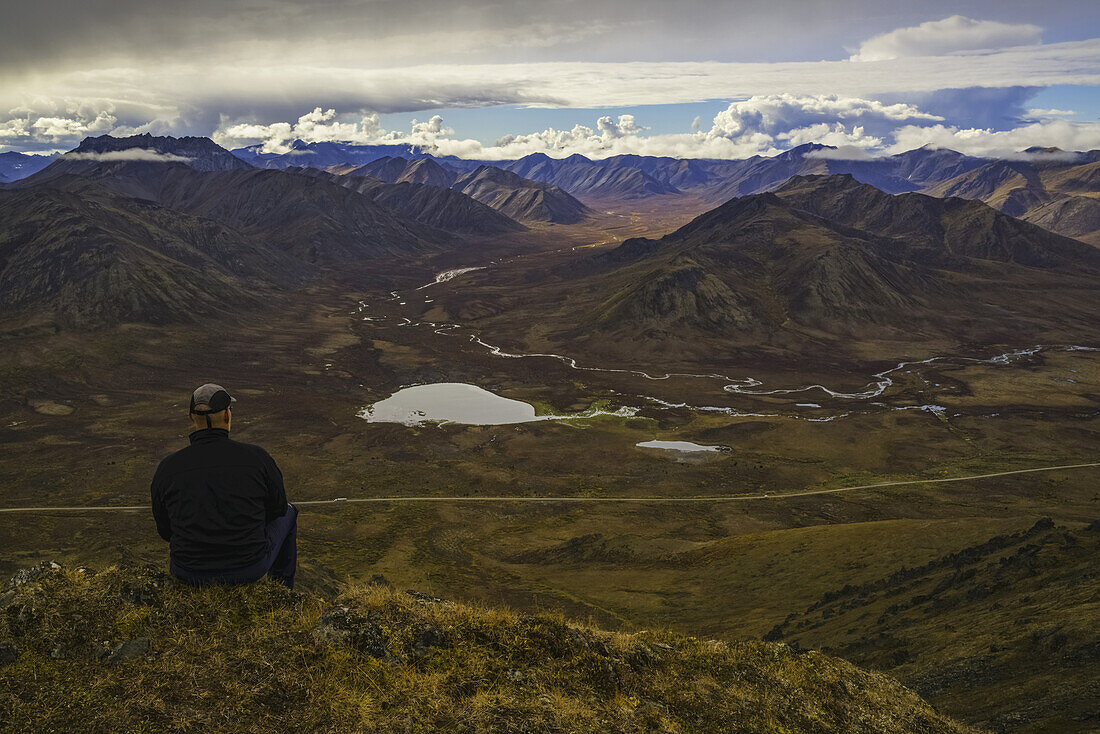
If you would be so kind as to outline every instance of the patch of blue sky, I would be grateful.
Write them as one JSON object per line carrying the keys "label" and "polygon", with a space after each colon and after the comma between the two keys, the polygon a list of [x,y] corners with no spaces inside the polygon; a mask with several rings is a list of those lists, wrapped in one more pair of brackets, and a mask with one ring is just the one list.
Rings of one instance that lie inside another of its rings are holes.
{"label": "patch of blue sky", "polygon": [[1029,107],[1036,109],[1052,109],[1074,111],[1073,115],[1064,118],[1079,121],[1095,121],[1100,120],[1100,87],[1094,86],[1062,85],[1056,85],[1041,89],[1036,95],[1029,100]]}

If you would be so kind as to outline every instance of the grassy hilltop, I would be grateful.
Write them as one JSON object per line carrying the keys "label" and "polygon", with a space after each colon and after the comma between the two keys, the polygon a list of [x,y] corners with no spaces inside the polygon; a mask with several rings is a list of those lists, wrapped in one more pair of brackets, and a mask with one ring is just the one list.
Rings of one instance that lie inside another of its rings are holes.
{"label": "grassy hilltop", "polygon": [[799,652],[784,644],[753,642],[730,644],[653,631],[631,634],[609,633],[547,614],[521,615],[504,609],[461,605],[380,584],[351,587],[333,602],[291,591],[267,581],[246,587],[194,589],[178,585],[155,568],[109,568],[101,573],[44,564],[17,574],[0,597],[0,717],[7,732],[87,731],[654,732],[963,732],[969,729],[943,716],[891,678],[815,652]]}

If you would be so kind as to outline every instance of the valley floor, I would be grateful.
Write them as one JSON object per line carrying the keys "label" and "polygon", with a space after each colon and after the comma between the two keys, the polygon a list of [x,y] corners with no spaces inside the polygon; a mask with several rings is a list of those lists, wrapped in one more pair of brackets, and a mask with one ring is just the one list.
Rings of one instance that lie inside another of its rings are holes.
{"label": "valley floor", "polygon": [[[1100,440],[1100,352],[1044,350],[1002,362],[954,360],[902,371],[888,391],[872,399],[731,394],[720,380],[650,380],[633,375],[577,371],[557,359],[500,357],[466,338],[402,324],[406,312],[390,291],[431,299],[433,290],[415,291],[442,270],[487,262],[506,254],[490,250],[461,262],[455,258],[318,286],[226,324],[217,348],[195,349],[201,334],[191,327],[125,326],[87,336],[31,327],[6,333],[0,364],[0,504],[6,506],[143,505],[157,460],[186,443],[186,397],[196,384],[214,379],[238,395],[234,436],[266,447],[281,465],[292,501],[405,496],[509,497],[682,497],[698,495],[798,495],[732,503],[339,503],[311,505],[300,515],[299,548],[301,586],[322,592],[381,573],[396,584],[459,600],[506,604],[522,610],[554,610],[624,631],[649,626],[728,640],[757,639],[834,591],[875,581],[1000,536],[1026,531],[1044,516],[1073,534],[1100,515],[1100,467],[995,476],[963,482],[905,484],[829,494],[797,494],[848,486],[990,474],[1095,461]],[[164,564],[167,553],[148,515],[140,512],[0,514],[0,573],[47,559],[99,565],[134,557]],[[407,384],[466,381],[548,412],[582,411],[596,404],[637,406],[637,415],[495,426],[369,424],[355,413]],[[1042,718],[1011,719],[1016,702],[1006,695],[996,710],[974,706],[991,695],[980,680],[964,692],[929,699],[947,713],[973,724],[1001,721],[1005,730],[1042,731]],[[740,373],[788,384],[865,385],[874,372],[916,355],[890,353],[848,372],[820,365],[763,376],[755,363]],[[635,444],[657,438],[729,446],[732,451],[695,455],[640,449]],[[595,231],[532,236],[531,252],[600,243]],[[926,677],[917,650],[909,661],[868,658],[869,667]],[[861,622],[802,642],[844,650]],[[1021,629],[1038,633],[1053,609],[1031,606]],[[956,610],[936,609],[929,628],[960,625]],[[662,405],[647,399],[729,408],[735,415]],[[997,645],[1002,632],[985,627],[983,645]],[[1087,731],[1094,723],[1067,721],[1065,731]],[[1082,575],[1095,559],[1072,557]],[[963,356],[987,360],[1001,351],[987,351]],[[438,288],[461,288],[462,276]]]}

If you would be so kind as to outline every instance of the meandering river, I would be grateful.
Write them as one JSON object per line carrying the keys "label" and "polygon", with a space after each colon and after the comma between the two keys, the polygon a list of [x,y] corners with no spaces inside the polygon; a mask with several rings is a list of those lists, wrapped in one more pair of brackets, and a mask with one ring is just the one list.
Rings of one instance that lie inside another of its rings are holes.
{"label": "meandering river", "polygon": [[[442,336],[466,336],[469,342],[484,348],[491,355],[507,359],[553,359],[577,371],[630,375],[652,381],[661,381],[676,378],[724,382],[720,389],[728,393],[747,396],[780,396],[819,392],[830,398],[862,401],[880,397],[895,383],[894,376],[898,373],[929,364],[993,364],[1006,365],[1045,351],[1100,351],[1095,348],[1073,345],[1035,345],[983,358],[951,356],[936,356],[925,359],[903,361],[888,369],[872,374],[871,379],[863,388],[852,391],[835,390],[825,385],[817,383],[796,387],[763,389],[764,382],[751,376],[737,377],[716,373],[690,373],[682,372],[652,373],[641,369],[613,368],[580,364],[576,358],[556,353],[536,352],[512,352],[486,341],[478,333],[460,334],[466,328],[460,324],[412,321],[409,317],[402,317],[394,324],[391,317],[362,315],[370,306],[360,300],[355,316],[368,322],[389,322],[399,327],[425,327]],[[679,408],[737,416],[778,417],[778,413],[745,413],[732,408],[669,402],[647,396],[639,396],[642,400],[664,407]],[[433,282],[421,286],[417,290],[449,281],[463,274],[486,268],[482,266],[446,270],[437,274]],[[849,413],[839,413],[834,415],[807,417],[809,421],[824,422],[843,417]],[[404,304],[400,292],[392,291],[391,299]],[[799,407],[821,408],[820,403],[797,403]],[[544,420],[552,417],[538,417],[531,420]],[[914,406],[927,410],[932,406]]]}

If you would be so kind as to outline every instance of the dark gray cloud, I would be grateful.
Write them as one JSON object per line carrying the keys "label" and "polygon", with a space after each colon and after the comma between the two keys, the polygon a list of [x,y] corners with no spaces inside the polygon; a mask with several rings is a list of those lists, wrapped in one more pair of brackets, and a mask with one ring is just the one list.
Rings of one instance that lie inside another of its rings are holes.
{"label": "dark gray cloud", "polygon": [[[323,0],[318,2],[194,0],[45,0],[6,6],[0,29],[0,146],[30,149],[68,146],[89,133],[211,134],[241,125],[291,124],[316,108],[333,111],[340,124],[352,124],[369,114],[508,105],[591,108],[793,97],[822,99],[829,96],[912,105],[949,126],[999,128],[1022,116],[1033,85],[1100,84],[1100,41],[1087,40],[1100,25],[1100,4],[1070,0],[1039,7],[1015,1],[935,0],[891,8],[870,0],[744,0],[539,0],[448,2],[416,0]],[[934,21],[916,45],[892,32],[962,13],[999,24],[989,36],[1007,43],[1035,38],[1029,25],[1041,25],[1045,45],[964,56],[912,56],[911,51],[960,48],[957,37],[933,44],[943,24]],[[834,119],[801,124],[810,111],[791,110],[792,140],[826,129],[831,139],[850,140],[857,125],[838,111]],[[898,59],[853,63],[848,57],[876,36],[900,39]],[[891,123],[868,114],[858,121],[863,136],[882,137]],[[936,91],[942,82],[981,89]],[[545,139],[543,132],[515,131],[518,138]],[[615,129],[598,121],[596,137]],[[764,133],[778,136],[785,118]],[[638,137],[620,128],[617,137],[632,141]]]}
{"label": "dark gray cloud", "polygon": [[1005,87],[974,87],[962,89],[945,88],[929,92],[921,91],[904,94],[882,95],[877,98],[888,103],[911,103],[929,113],[945,118],[960,127],[1002,130],[1014,127],[1029,119],[1028,103],[1042,88],[1033,86],[1009,86]]}
{"label": "dark gray cloud", "polygon": [[[470,63],[579,60],[598,61],[760,61],[842,59],[873,36],[958,14],[1016,25],[1029,23],[1044,26],[1048,42],[1082,37],[1082,29],[1096,28],[1100,21],[1100,5],[1089,0],[1065,0],[1042,4],[1012,0],[928,0],[903,6],[872,0],[739,0],[509,0],[457,2],[446,0],[320,0],[309,2],[282,0],[46,0],[6,3],[0,28],[0,65],[27,68],[59,61],[96,57],[167,59],[233,45],[245,53],[256,44],[289,47],[309,44],[322,56],[326,45],[354,41],[365,47],[396,37],[409,37],[407,53],[429,60],[452,59]],[[542,26],[544,35],[520,44],[507,44],[509,30]],[[454,49],[445,42],[417,48],[416,36],[454,36]],[[483,44],[465,43],[464,36],[481,35]],[[585,30],[599,30],[599,44]]]}

